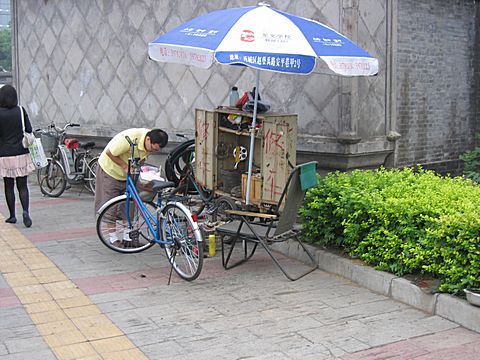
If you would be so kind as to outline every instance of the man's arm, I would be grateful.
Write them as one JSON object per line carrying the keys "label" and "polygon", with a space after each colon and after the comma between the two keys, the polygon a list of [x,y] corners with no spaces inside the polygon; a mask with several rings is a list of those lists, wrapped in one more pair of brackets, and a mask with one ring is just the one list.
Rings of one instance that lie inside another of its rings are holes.
{"label": "man's arm", "polygon": [[109,151],[111,150],[107,150],[106,153],[106,154],[113,162],[121,167],[124,171],[126,174],[128,171],[128,164],[119,157],[114,155]]}

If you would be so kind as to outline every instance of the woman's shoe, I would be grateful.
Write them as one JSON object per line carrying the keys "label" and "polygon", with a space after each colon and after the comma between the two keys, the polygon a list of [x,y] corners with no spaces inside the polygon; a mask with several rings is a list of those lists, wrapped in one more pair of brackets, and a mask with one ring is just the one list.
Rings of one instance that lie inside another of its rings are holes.
{"label": "woman's shoe", "polygon": [[5,220],[6,224],[7,223],[15,224],[17,221],[16,217],[14,216],[12,216]]}
{"label": "woman's shoe", "polygon": [[23,221],[24,225],[28,228],[32,226],[32,221],[28,213],[29,212],[24,211],[23,214]]}

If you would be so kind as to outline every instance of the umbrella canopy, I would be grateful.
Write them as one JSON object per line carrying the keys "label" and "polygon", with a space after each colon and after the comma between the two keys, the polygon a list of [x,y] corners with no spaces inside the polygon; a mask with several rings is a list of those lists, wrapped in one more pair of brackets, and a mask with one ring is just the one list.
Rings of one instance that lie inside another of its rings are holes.
{"label": "umbrella canopy", "polygon": [[[326,66],[320,67],[322,71],[345,76],[368,76],[377,74],[379,61],[344,36],[320,22],[292,15],[275,9],[261,2],[258,6],[231,8],[211,12],[193,19],[160,36],[149,44],[148,52],[151,59],[162,62],[180,63],[208,69],[215,61],[222,64],[242,65],[257,69],[256,82],[256,89],[259,89],[260,70],[297,74],[307,74],[312,72],[318,59],[322,60]],[[252,172],[254,140],[257,114],[258,91],[255,91],[255,97],[250,142],[246,198],[247,205],[250,198],[250,181]]]}
{"label": "umbrella canopy", "polygon": [[207,69],[216,61],[222,64],[239,64],[258,69],[286,73],[308,74],[314,69],[317,59],[323,60],[331,72],[344,76],[375,75],[378,71],[378,61],[347,38],[329,27],[319,22],[292,15],[264,5],[225,9],[211,12],[193,19],[164,34],[149,44],[149,56],[155,61],[181,63]]}

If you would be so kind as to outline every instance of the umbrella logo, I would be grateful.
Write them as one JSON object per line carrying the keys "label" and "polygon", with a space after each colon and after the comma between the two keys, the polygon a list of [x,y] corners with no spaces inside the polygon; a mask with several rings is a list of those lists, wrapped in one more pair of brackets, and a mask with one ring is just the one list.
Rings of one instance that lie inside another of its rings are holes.
{"label": "umbrella logo", "polygon": [[240,37],[240,40],[246,42],[252,42],[255,40],[255,36],[253,31],[249,30],[243,30]]}

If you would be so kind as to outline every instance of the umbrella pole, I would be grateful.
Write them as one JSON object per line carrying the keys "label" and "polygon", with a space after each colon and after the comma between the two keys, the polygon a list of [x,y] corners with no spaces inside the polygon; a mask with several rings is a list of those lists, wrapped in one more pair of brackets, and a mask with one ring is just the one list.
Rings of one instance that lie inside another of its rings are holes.
{"label": "umbrella pole", "polygon": [[247,184],[246,195],[246,205],[250,204],[250,195],[251,181],[253,162],[254,145],[256,128],[257,111],[259,88],[260,71],[261,70],[257,69],[256,80],[256,90],[254,96],[254,107],[252,123],[250,130],[250,144],[248,164]]}

